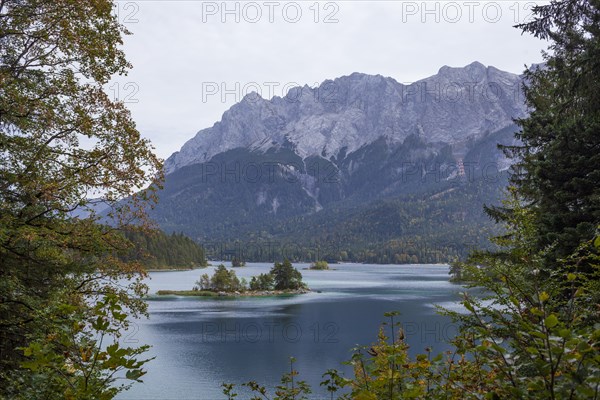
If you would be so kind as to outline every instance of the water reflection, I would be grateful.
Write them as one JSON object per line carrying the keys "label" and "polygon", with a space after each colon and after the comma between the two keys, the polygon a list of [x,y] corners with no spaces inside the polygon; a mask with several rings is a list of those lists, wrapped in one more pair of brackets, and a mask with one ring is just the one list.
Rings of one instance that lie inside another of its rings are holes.
{"label": "water reflection", "polygon": [[[152,297],[149,302],[150,319],[138,322],[139,328],[131,339],[153,345],[151,355],[157,358],[149,365],[144,384],[137,384],[129,391],[121,395],[119,399],[222,399],[221,382],[241,383],[254,379],[270,387],[278,384],[282,373],[288,370],[288,356],[296,356],[300,378],[312,383],[315,398],[322,398],[326,394],[319,386],[321,375],[327,368],[337,368],[351,374],[349,367],[339,364],[350,357],[350,349],[357,344],[367,344],[375,342],[384,311],[398,310],[413,354],[431,345],[436,352],[447,349],[445,341],[456,333],[456,327],[447,319],[436,314],[433,304],[452,305],[462,287],[448,282],[448,267],[436,265],[411,265],[407,266],[339,264],[334,271],[301,271],[310,288],[322,292],[282,298],[209,299],[172,297]],[[212,268],[193,271],[152,273],[149,285],[153,294],[159,289],[188,290],[202,273],[212,273]],[[254,263],[236,270],[238,276],[247,278],[269,270],[270,264]],[[308,265],[295,265],[300,269]]]}

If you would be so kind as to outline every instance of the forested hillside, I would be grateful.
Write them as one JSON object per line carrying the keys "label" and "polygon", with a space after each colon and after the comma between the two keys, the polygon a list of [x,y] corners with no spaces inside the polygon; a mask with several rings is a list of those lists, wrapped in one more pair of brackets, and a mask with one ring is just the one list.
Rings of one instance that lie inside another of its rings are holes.
{"label": "forested hillside", "polygon": [[407,195],[378,200],[362,206],[339,205],[315,214],[303,215],[276,221],[270,220],[256,221],[252,228],[241,225],[228,227],[230,237],[241,239],[227,239],[201,242],[210,259],[228,259],[235,256],[245,260],[268,261],[285,258],[298,261],[327,260],[331,262],[342,261],[377,263],[447,263],[466,256],[474,248],[493,248],[487,238],[491,235],[498,234],[500,229],[483,210],[483,204],[493,204],[501,197],[507,182],[507,174],[502,173],[492,179],[481,179],[470,182],[449,182],[423,193]]}
{"label": "forested hillside", "polygon": [[204,251],[202,247],[186,236],[180,233],[167,234],[160,230],[156,230],[149,232],[145,232],[134,230],[124,230],[124,236],[133,243],[134,247],[125,255],[121,256],[122,260],[127,262],[132,261],[139,261],[147,269],[169,269],[196,268],[206,266],[206,261]]}
{"label": "forested hillside", "polygon": [[[378,263],[445,263],[466,256],[472,248],[489,248],[488,235],[498,233],[498,229],[483,211],[483,206],[498,203],[507,184],[507,162],[496,144],[514,145],[516,126],[512,125],[498,131],[484,133],[465,144],[462,154],[451,146],[443,146],[435,150],[429,149],[425,139],[418,135],[411,135],[391,152],[383,139],[362,148],[349,156],[331,160],[315,157],[303,160],[287,148],[262,153],[241,149],[231,150],[215,156],[211,162],[186,166],[168,175],[157,207],[149,213],[162,229],[168,232],[183,232],[202,245],[211,259],[220,260],[236,257],[248,261],[271,262],[285,258],[297,261],[327,260]],[[257,180],[235,174],[245,167],[269,165]],[[302,185],[303,180],[296,175],[300,170],[311,175],[319,187],[314,189],[314,197]],[[274,198],[270,201],[266,193],[272,193]]]}

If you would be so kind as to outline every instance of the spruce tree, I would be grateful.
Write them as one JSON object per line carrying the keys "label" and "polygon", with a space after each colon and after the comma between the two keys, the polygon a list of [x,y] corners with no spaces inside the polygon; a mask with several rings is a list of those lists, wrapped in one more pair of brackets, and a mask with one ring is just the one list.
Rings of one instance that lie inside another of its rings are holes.
{"label": "spruce tree", "polygon": [[[545,65],[533,67],[526,71],[524,91],[526,103],[531,108],[529,116],[518,121],[521,130],[516,136],[522,142],[520,146],[504,147],[505,152],[517,162],[513,167],[512,181],[525,201],[535,213],[538,236],[538,250],[548,249],[548,259],[565,257],[573,253],[579,243],[592,238],[600,220],[600,2],[596,0],[562,0],[535,7],[533,11],[536,18],[531,22],[519,25],[520,29],[541,39],[550,41],[549,52],[544,53]],[[496,208],[489,211],[495,219],[506,220],[507,209]]]}

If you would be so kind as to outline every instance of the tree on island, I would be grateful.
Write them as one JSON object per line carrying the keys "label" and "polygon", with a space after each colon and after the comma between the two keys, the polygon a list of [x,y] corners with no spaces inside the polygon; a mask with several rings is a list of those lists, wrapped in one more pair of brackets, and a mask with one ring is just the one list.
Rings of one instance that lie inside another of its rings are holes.
{"label": "tree on island", "polygon": [[209,275],[205,273],[200,278],[195,284],[193,290],[212,290],[211,287],[211,283]]}
{"label": "tree on island", "polygon": [[225,266],[221,264],[216,269],[212,277],[209,277],[208,274],[203,274],[200,279],[196,284],[195,289],[214,291],[222,291],[227,292],[244,291],[246,287],[245,283],[238,278],[234,270],[228,270]]}
{"label": "tree on island", "polygon": [[312,264],[310,268],[310,269],[315,270],[328,270],[329,268],[327,261],[321,260],[323,261],[318,261]]}
{"label": "tree on island", "polygon": [[232,265],[232,267],[241,267],[245,266],[246,263],[240,258],[234,256],[231,261]]}
{"label": "tree on island", "polygon": [[275,289],[278,290],[299,289],[307,286],[302,282],[302,275],[297,269],[293,267],[290,261],[286,259],[283,263],[275,263],[273,267],[270,272],[273,276],[275,284]]}
{"label": "tree on island", "polygon": [[256,277],[252,277],[250,281],[250,290],[255,291],[264,291],[273,290],[274,286],[274,278],[272,274],[269,273],[265,274],[261,274]]}
{"label": "tree on island", "polygon": [[[307,288],[305,284],[302,280],[302,274],[287,260],[282,263],[275,263],[273,267],[269,273],[264,273],[251,278],[249,286],[250,291],[289,290],[294,290]],[[248,289],[245,279],[239,279],[233,269],[228,269],[221,263],[215,270],[212,276],[204,273],[195,284],[193,290],[229,292],[244,291]]]}

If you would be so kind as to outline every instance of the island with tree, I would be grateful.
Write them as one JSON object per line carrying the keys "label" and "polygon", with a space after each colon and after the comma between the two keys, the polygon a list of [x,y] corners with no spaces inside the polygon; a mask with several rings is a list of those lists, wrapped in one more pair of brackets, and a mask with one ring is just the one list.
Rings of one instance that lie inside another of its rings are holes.
{"label": "island with tree", "polygon": [[328,270],[330,269],[327,261],[323,260],[319,261],[317,261],[310,266],[309,269],[312,270]]}
{"label": "island with tree", "polygon": [[272,269],[267,273],[263,273],[257,276],[253,276],[248,283],[245,278],[239,279],[233,269],[228,269],[222,264],[217,267],[211,277],[207,274],[203,274],[191,290],[159,290],[156,294],[161,295],[196,296],[249,297],[302,294],[307,293],[311,291],[308,287],[302,280],[302,274],[292,265],[290,261],[286,260],[281,263],[275,263]]}
{"label": "island with tree", "polygon": [[234,256],[231,261],[232,267],[243,267],[247,264],[242,259]]}

